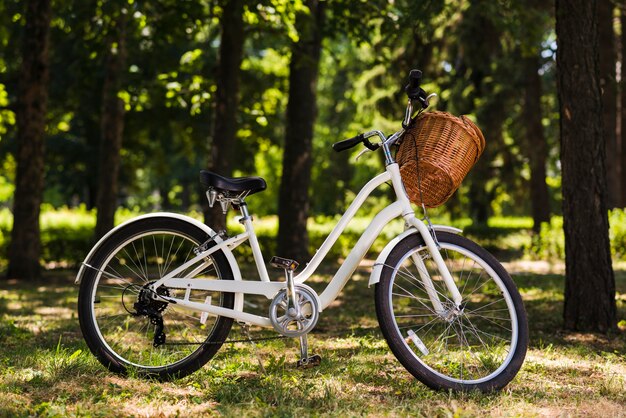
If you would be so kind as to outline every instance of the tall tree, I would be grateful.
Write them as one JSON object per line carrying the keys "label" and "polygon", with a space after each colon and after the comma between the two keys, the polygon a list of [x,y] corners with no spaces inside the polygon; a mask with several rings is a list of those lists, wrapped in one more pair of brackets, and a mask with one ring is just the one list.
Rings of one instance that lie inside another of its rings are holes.
{"label": "tall tree", "polygon": [[626,7],[622,7],[620,11],[621,35],[620,39],[621,43],[621,63],[622,73],[620,95],[620,109],[621,107],[620,124],[621,129],[620,136],[621,143],[620,152],[620,160],[621,174],[620,172],[621,181],[620,185],[621,207],[626,207],[626,71]]}
{"label": "tall tree", "polygon": [[51,13],[51,0],[26,0],[26,23],[23,33],[22,56],[17,103],[17,151],[16,156],[17,166],[13,213],[14,219],[9,250],[9,263],[7,276],[22,279],[31,279],[40,276],[39,258],[41,249],[39,218],[44,184],[44,164],[46,116],[48,94],[49,66],[48,60]]}
{"label": "tall tree", "polygon": [[539,233],[542,222],[549,222],[551,213],[549,192],[546,182],[546,165],[548,153],[548,147],[542,121],[542,98],[543,94],[542,79],[539,72],[544,63],[541,58],[541,45],[546,31],[554,25],[549,4],[541,0],[525,0],[515,2],[513,20],[510,29],[511,35],[520,40],[519,45],[516,50],[521,56],[515,60],[514,67],[519,75],[524,93],[524,102],[520,117],[525,130],[523,140],[519,141],[524,155],[528,160],[530,171],[530,196],[531,212],[533,219],[533,230]]}
{"label": "tall tree", "polygon": [[525,135],[525,144],[530,166],[530,187],[531,209],[533,220],[533,229],[536,233],[540,230],[541,222],[550,222],[550,202],[546,179],[546,169],[547,145],[543,130],[541,104],[542,90],[541,79],[538,73],[540,65],[539,57],[535,55],[523,59],[523,70],[525,82],[523,117],[526,130]]}
{"label": "tall tree", "polygon": [[[496,190],[492,180],[497,175],[493,162],[502,149],[503,139],[503,124],[507,116],[506,107],[505,83],[500,82],[502,47],[501,40],[503,33],[498,24],[500,20],[495,3],[484,0],[470,0],[468,8],[465,12],[459,29],[460,45],[458,70],[472,85],[471,99],[460,113],[475,112],[478,124],[484,133],[487,143],[483,154],[468,176],[470,183],[470,214],[474,222],[485,225],[491,213],[491,203],[495,196]],[[461,98],[460,103],[466,101]],[[463,90],[462,95],[467,95]]]}
{"label": "tall tree", "polygon": [[127,12],[125,8],[114,7],[109,17],[111,26],[106,45],[106,51],[104,65],[104,80],[102,90],[102,100],[100,126],[100,159],[97,202],[97,220],[95,234],[97,239],[105,235],[113,226],[118,197],[118,177],[120,166],[120,154],[122,143],[124,127],[125,103],[119,96],[126,69],[126,26]]}
{"label": "tall tree", "polygon": [[616,326],[615,284],[608,238],[607,191],[605,163],[605,142],[602,135],[602,102],[598,61],[599,40],[596,2],[585,0],[556,0],[557,63],[560,116],[563,209],[566,261],[566,274],[564,312],[564,325],[566,329],[605,332]]}
{"label": "tall tree", "polygon": [[[221,2],[223,13],[221,19],[221,36],[217,77],[217,85],[215,105],[215,116],[210,153],[211,157],[209,166],[211,170],[221,175],[230,176],[232,172],[232,163],[233,151],[236,139],[239,98],[239,86],[243,48],[245,37],[243,15],[243,0],[225,0]],[[226,219],[219,204],[217,204],[211,209],[205,206],[205,222],[218,231],[226,229]]]}
{"label": "tall tree", "polygon": [[606,144],[606,164],[608,192],[607,197],[608,208],[614,208],[619,206],[621,200],[620,191],[620,163],[619,150],[616,135],[617,88],[616,79],[616,54],[614,24],[614,4],[612,0],[596,0],[599,36],[599,62],[600,84],[602,95],[603,117],[603,131]]}
{"label": "tall tree", "polygon": [[309,188],[311,177],[313,129],[317,111],[316,106],[316,90],[321,50],[325,3],[317,0],[306,0],[307,10],[301,10],[297,13],[295,25],[299,36],[298,42],[292,43],[289,80],[289,89],[282,177],[279,195],[279,209],[278,253],[282,256],[302,260],[308,259],[308,241],[307,222],[309,211]]}

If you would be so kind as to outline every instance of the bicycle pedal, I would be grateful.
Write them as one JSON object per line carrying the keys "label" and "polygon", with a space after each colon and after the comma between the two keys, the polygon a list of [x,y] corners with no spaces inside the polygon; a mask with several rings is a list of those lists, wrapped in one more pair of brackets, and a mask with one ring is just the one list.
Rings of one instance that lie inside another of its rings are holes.
{"label": "bicycle pedal", "polygon": [[275,268],[291,271],[295,271],[298,267],[299,263],[294,260],[275,256],[273,256],[270,261],[270,265]]}
{"label": "bicycle pedal", "polygon": [[309,357],[298,360],[296,366],[297,368],[306,369],[316,367],[320,365],[322,359],[320,355],[314,355]]}

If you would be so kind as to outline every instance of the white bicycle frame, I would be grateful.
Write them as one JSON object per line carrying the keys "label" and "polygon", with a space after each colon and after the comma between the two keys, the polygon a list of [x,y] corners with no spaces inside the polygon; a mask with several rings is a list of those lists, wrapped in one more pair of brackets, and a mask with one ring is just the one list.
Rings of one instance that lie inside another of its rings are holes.
{"label": "white bicycle frame", "polygon": [[[231,309],[193,301],[189,299],[191,290],[201,290],[262,295],[270,299],[287,286],[286,282],[270,281],[266,267],[250,216],[244,216],[241,221],[245,228],[244,232],[221,242],[204,251],[152,284],[153,291],[161,286],[178,289],[187,289],[184,298],[161,297],[169,302],[183,308],[236,319],[241,322],[267,327],[272,326],[269,318],[243,312],[242,307]],[[375,216],[332,279],[318,298],[320,311],[326,308],[339,294],[383,228],[391,221],[401,216],[410,229],[405,234],[417,231],[423,239],[450,294],[450,298],[458,308],[461,304],[461,295],[442,258],[428,226],[416,217],[406,193],[401,178],[398,163],[392,162],[386,165],[386,170],[368,182],[361,190],[303,271],[293,278],[295,283],[303,285],[306,280],[310,278],[344,230],[347,225],[371,193],[382,184],[391,181],[397,200],[382,210]],[[241,244],[249,239],[260,280],[223,280],[177,277],[183,272],[190,271],[189,277],[199,273],[212,262],[207,257],[220,250],[229,250]],[[414,261],[418,267],[420,277],[432,303],[435,312],[442,312],[444,308],[420,257],[416,255]],[[386,156],[389,150],[385,147]],[[397,134],[388,139],[392,140]],[[388,154],[388,161],[392,161]]]}

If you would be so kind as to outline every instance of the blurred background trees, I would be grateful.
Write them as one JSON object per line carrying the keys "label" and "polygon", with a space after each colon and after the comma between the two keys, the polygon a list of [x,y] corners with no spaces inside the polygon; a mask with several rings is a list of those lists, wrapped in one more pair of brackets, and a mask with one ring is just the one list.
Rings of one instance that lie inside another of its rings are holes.
{"label": "blurred background trees", "polygon": [[[258,217],[280,214],[277,242],[281,255],[305,258],[309,249],[306,220],[338,216],[369,177],[383,169],[382,159],[371,157],[355,163],[350,153],[333,153],[331,143],[373,128],[390,133],[398,129],[406,101],[402,91],[409,69],[420,68],[424,73],[424,88],[439,95],[432,108],[474,117],[487,139],[487,149],[456,195],[444,207],[431,211],[437,216],[468,220],[476,228],[487,227],[493,216],[531,216],[536,239],[528,247],[562,256],[562,247],[541,246],[541,238],[563,233],[557,218],[561,213],[561,173],[554,3],[541,1],[433,0],[415,2],[410,0],[184,0],[55,0],[50,7],[49,49],[27,46],[43,33],[32,29],[31,4],[42,14],[46,2],[0,0],[0,208],[15,215],[12,257],[27,256],[17,264],[35,266],[22,274],[10,269],[9,276],[31,277],[41,261],[35,232],[40,198],[46,210],[69,208],[97,209],[97,231],[89,230],[91,240],[111,227],[116,209],[136,212],[162,210],[205,212],[206,221],[220,230],[225,224],[219,212],[209,212],[197,181],[199,169],[211,168],[224,175],[260,175],[268,181],[269,189],[250,198],[250,208]],[[626,155],[624,122],[626,93],[622,87],[620,70],[625,48],[622,8],[607,0],[598,1],[599,57],[609,208],[622,208],[626,201]],[[23,83],[49,99],[40,116],[25,116]],[[23,146],[41,148],[45,142],[45,153],[26,164],[34,177],[24,182]],[[50,78],[28,76],[34,59],[47,62]],[[382,207],[390,198],[383,189],[368,204],[370,209]],[[1,227],[0,258],[7,259],[9,232]],[[613,233],[613,254],[620,256],[626,247]],[[36,176],[45,176],[45,187],[40,187]],[[25,140],[28,128],[39,133]]]}
{"label": "blurred background trees", "polygon": [[[314,30],[297,20],[312,19],[311,4],[298,1],[116,1],[58,1],[53,4],[51,27],[49,108],[47,112],[44,202],[54,207],[85,205],[88,209],[113,201],[114,206],[150,210],[161,208],[186,211],[203,204],[196,182],[198,169],[212,167],[226,175],[256,174],[267,177],[271,189],[255,197],[254,208],[259,215],[277,214],[282,173],[295,168],[284,163],[307,155],[306,140],[311,141],[310,215],[335,215],[366,177],[382,167],[376,159],[353,165],[348,155],[331,152],[331,143],[375,126],[389,132],[396,129],[405,104],[402,89],[408,69],[423,68],[427,90],[440,94],[435,108],[474,116],[484,131],[489,143],[487,154],[448,209],[459,214],[470,211],[475,222],[484,222],[492,214],[528,215],[534,200],[538,202],[538,222],[545,221],[550,210],[558,210],[559,182],[554,66],[555,47],[553,9],[540,2],[529,8],[526,2],[448,1],[330,1],[320,2],[325,20],[316,38],[319,45],[319,80],[311,93],[314,107],[305,109],[305,102],[292,106],[310,116],[311,134],[288,109],[291,74],[312,60],[299,58],[298,45],[306,42]],[[20,1],[2,1],[0,100],[0,146],[2,206],[13,207],[17,129],[15,116],[21,55],[18,45],[25,31],[25,11]],[[540,185],[546,174],[552,187],[529,199],[531,181]],[[117,178],[119,183],[113,199],[97,199]],[[116,163],[111,158],[120,142],[120,168],[116,177]],[[531,172],[539,172],[535,182]]]}
{"label": "blurred background trees", "polygon": [[41,1],[30,0],[25,3],[25,26],[21,44],[21,63],[17,77],[17,89],[15,103],[16,127],[16,149],[15,156],[16,166],[14,203],[13,201],[14,224],[20,226],[12,229],[9,259],[8,275],[20,278],[39,277],[40,233],[39,219],[44,183],[44,161],[45,137],[48,97],[49,65],[49,37],[51,14],[50,0]]}

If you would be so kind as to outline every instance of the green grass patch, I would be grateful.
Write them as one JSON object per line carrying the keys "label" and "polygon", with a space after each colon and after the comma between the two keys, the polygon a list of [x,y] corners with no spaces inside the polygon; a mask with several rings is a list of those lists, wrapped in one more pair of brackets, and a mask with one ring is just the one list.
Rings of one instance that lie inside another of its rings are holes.
{"label": "green grass patch", "polygon": [[[530,319],[530,350],[521,372],[502,392],[488,395],[433,392],[410,376],[392,355],[377,328],[372,288],[367,287],[368,269],[360,267],[335,303],[322,313],[319,324],[309,338],[311,351],[323,356],[322,366],[301,371],[294,367],[298,352],[297,341],[290,339],[259,342],[256,350],[249,344],[225,345],[213,360],[199,371],[179,381],[161,383],[111,374],[94,359],[82,339],[76,315],[77,288],[72,284],[74,271],[48,273],[38,282],[3,282],[0,293],[0,416],[254,416],[503,416],[572,415],[620,416],[626,406],[626,338],[624,331],[611,337],[561,332],[563,276],[514,272],[513,277],[521,290]],[[626,272],[619,270],[616,274],[619,320],[626,321]],[[313,286],[318,287],[330,279],[333,268],[313,277]],[[273,335],[266,330],[253,329],[253,336]],[[240,329],[235,325],[231,338],[242,338]]]}
{"label": "green grass patch", "polygon": [[[528,217],[492,217],[486,225],[474,225],[469,218],[451,219],[446,214],[432,219],[433,223],[455,226],[463,230],[465,235],[479,243],[502,260],[512,260],[522,258],[533,260],[564,260],[563,217],[553,216],[550,223],[543,224],[539,234],[532,233],[532,219]],[[47,268],[78,266],[94,243],[93,237],[96,215],[95,211],[88,211],[83,207],[54,209],[44,205],[41,216],[42,262]],[[349,224],[329,253],[329,259],[334,260],[345,258],[371,221],[371,214],[360,213]],[[611,252],[615,261],[626,261],[626,210],[616,209],[609,212]],[[256,219],[254,223],[263,253],[268,257],[276,253],[276,237],[278,230],[278,219],[275,215]],[[338,215],[333,217],[323,216],[310,217],[308,224],[310,253],[314,254],[340,219]],[[0,271],[6,267],[7,252],[12,225],[12,213],[6,208],[0,210]],[[368,257],[375,258],[390,240],[404,230],[402,220],[396,220],[385,228],[370,250]],[[118,224],[140,214],[121,208],[115,216]],[[238,222],[232,211],[227,224],[232,235],[244,230]],[[238,255],[248,262],[252,260],[251,251],[246,244],[238,248]],[[188,215],[202,221],[202,213],[194,212]]]}
{"label": "green grass patch", "polygon": [[[553,216],[550,222],[542,224],[540,233],[532,238],[532,241],[526,252],[529,258],[538,259],[561,260],[565,258],[565,254],[563,224],[563,218],[559,216]],[[614,209],[609,212],[609,233],[611,252],[614,261],[620,260],[625,262],[626,258],[626,209]]]}
{"label": "green grass patch", "polygon": [[[70,209],[66,208],[56,209],[44,205],[40,219],[42,247],[42,262],[47,268],[72,267],[79,265],[95,242],[93,236],[96,220],[96,212],[87,210],[84,206]],[[452,220],[447,217],[433,219],[433,223],[451,225],[462,229],[469,228],[470,235],[497,251],[509,251],[518,252],[521,244],[515,239],[502,239],[502,232],[519,231],[523,227],[528,225],[528,218],[493,218],[493,227],[482,230],[471,229],[471,220],[467,218]],[[335,260],[346,257],[363,232],[371,222],[371,216],[361,214],[350,222],[329,253],[329,259]],[[263,253],[268,257],[276,253],[276,238],[278,230],[278,219],[275,215],[261,218],[256,218],[254,224]],[[324,216],[310,217],[308,224],[310,253],[314,254],[340,219],[340,215],[332,217]],[[6,265],[7,253],[13,220],[10,209],[0,209],[0,272]],[[380,236],[374,243],[368,256],[375,257],[390,240],[405,229],[402,220],[396,220],[384,228]],[[228,228],[232,235],[243,231],[243,227],[231,211],[228,222]],[[140,214],[124,209],[119,209],[116,214],[116,225]],[[238,247],[239,255],[248,261],[252,260],[251,251],[247,245]],[[192,212],[190,216],[202,222],[202,213]]]}

